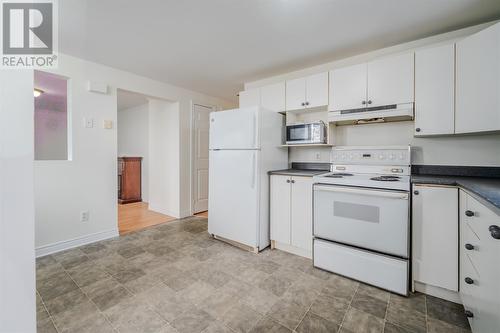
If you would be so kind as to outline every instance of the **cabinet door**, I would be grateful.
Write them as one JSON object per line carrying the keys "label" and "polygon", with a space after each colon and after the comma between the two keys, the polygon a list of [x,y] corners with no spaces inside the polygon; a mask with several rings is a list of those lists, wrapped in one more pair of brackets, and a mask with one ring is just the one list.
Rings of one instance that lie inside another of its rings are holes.
{"label": "cabinet door", "polygon": [[415,136],[426,135],[453,134],[454,130],[455,68],[455,48],[454,44],[450,44],[417,51],[415,54]]}
{"label": "cabinet door", "polygon": [[308,177],[292,177],[291,196],[291,244],[302,249],[312,252],[312,178]]}
{"label": "cabinet door", "polygon": [[261,87],[261,106],[272,111],[281,112],[285,111],[285,82],[275,84]]}
{"label": "cabinet door", "polygon": [[297,79],[286,81],[286,109],[287,111],[291,110],[304,109],[306,100],[306,77]]}
{"label": "cabinet door", "polygon": [[312,75],[306,78],[306,99],[307,107],[310,108],[319,107],[328,105],[328,86],[328,72],[320,73],[321,74]]}
{"label": "cabinet door", "polygon": [[360,108],[365,107],[365,103],[367,99],[367,65],[364,63],[362,64],[336,69],[330,72],[330,101],[329,111],[334,111]]}
{"label": "cabinet door", "polygon": [[414,52],[405,54],[386,57],[368,63],[368,73],[367,77],[368,95],[368,103],[370,107],[404,103],[409,103],[414,101]]}
{"label": "cabinet door", "polygon": [[272,175],[270,182],[270,211],[271,239],[286,244],[290,244],[290,198],[291,184],[289,176],[277,175]]}
{"label": "cabinet door", "polygon": [[414,194],[412,203],[413,267],[413,274],[414,280],[420,282],[458,292],[458,262],[459,258],[458,247],[458,189],[454,188],[413,185]]}
{"label": "cabinet door", "polygon": [[488,28],[460,41],[456,45],[456,112],[455,133],[467,133],[500,130],[500,100],[499,96],[500,88],[500,23]]}
{"label": "cabinet door", "polygon": [[246,90],[239,93],[239,104],[240,108],[254,106],[260,106],[261,101],[260,90],[261,89],[249,89],[251,90]]}

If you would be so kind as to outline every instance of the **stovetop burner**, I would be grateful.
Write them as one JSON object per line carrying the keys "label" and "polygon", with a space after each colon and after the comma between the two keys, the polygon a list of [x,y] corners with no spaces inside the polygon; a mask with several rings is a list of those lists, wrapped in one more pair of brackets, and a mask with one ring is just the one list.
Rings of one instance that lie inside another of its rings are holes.
{"label": "stovetop burner", "polygon": [[385,176],[379,176],[370,178],[370,180],[379,181],[399,181],[400,179],[400,177],[396,176],[392,176],[389,175]]}
{"label": "stovetop burner", "polygon": [[353,174],[349,173],[333,173],[328,175],[327,175],[324,177],[333,178],[343,178],[345,176],[353,176]]}

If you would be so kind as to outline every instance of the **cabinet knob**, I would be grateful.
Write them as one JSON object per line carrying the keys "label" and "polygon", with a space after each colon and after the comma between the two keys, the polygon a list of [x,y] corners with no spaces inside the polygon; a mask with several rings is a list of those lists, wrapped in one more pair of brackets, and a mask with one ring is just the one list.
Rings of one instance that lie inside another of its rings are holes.
{"label": "cabinet knob", "polygon": [[413,193],[415,194],[413,195],[419,195],[419,191],[417,190],[416,189]]}
{"label": "cabinet knob", "polygon": [[290,180],[288,179],[285,181],[288,183],[290,183]]}
{"label": "cabinet knob", "polygon": [[309,104],[309,102],[305,102],[305,105],[308,106]]}
{"label": "cabinet knob", "polygon": [[372,101],[370,100],[368,100],[367,104],[372,104]]}
{"label": "cabinet knob", "polygon": [[291,183],[295,183],[295,180],[291,180]]}
{"label": "cabinet knob", "polygon": [[415,131],[417,132],[421,132],[421,128],[416,128]]}
{"label": "cabinet knob", "polygon": [[466,209],[465,214],[466,216],[471,217],[475,215],[473,211],[467,210]]}
{"label": "cabinet knob", "polygon": [[490,233],[493,238],[496,239],[500,239],[500,227],[496,225],[491,225],[489,228]]}
{"label": "cabinet knob", "polygon": [[472,278],[468,277],[467,277],[464,279],[465,283],[469,284],[473,284],[474,282],[474,280]]}
{"label": "cabinet knob", "polygon": [[362,105],[365,105],[366,103],[366,101],[362,101]]}
{"label": "cabinet knob", "polygon": [[474,316],[472,312],[468,310],[467,309],[464,313],[466,317],[471,318],[475,317]]}
{"label": "cabinet knob", "polygon": [[474,250],[474,246],[471,244],[465,244],[465,248],[468,250]]}
{"label": "cabinet knob", "polygon": [[305,106],[305,103],[303,102],[300,104],[303,106]]}

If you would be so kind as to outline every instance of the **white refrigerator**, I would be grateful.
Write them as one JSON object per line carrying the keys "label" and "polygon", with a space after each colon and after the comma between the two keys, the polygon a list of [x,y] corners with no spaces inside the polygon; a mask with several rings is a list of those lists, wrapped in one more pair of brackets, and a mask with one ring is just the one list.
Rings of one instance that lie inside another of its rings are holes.
{"label": "white refrigerator", "polygon": [[210,113],[209,156],[209,207],[208,232],[215,236],[251,247],[255,251],[259,251],[270,245],[269,206],[269,180],[268,171],[287,168],[288,162],[288,149],[282,147],[283,115],[258,107],[250,107]]}

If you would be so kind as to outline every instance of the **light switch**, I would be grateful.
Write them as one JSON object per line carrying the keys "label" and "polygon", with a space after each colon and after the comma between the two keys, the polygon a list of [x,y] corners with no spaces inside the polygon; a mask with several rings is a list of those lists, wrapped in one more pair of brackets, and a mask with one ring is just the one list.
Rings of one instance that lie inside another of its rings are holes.
{"label": "light switch", "polygon": [[103,123],[103,128],[106,129],[112,129],[113,127],[113,121],[111,120],[104,120]]}
{"label": "light switch", "polygon": [[84,118],[84,124],[85,128],[93,128],[94,126],[94,119],[92,118]]}

